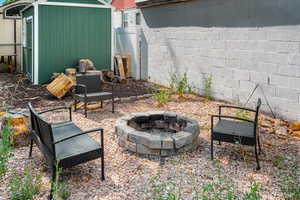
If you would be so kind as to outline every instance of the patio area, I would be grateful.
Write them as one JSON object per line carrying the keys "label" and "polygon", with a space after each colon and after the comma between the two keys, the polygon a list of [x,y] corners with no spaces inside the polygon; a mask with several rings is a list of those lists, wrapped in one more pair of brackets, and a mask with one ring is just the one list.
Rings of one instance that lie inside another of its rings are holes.
{"label": "patio area", "polygon": [[[191,95],[184,98],[172,97],[170,101],[161,107],[153,106],[158,103],[150,95],[142,97],[124,98],[115,102],[115,113],[112,113],[109,106],[105,106],[101,109],[90,111],[88,117],[84,117],[82,109],[77,112],[73,112],[73,122],[83,130],[100,127],[104,128],[104,136],[105,168],[106,180],[102,182],[101,177],[100,158],[62,171],[60,181],[67,184],[70,194],[69,199],[82,199],[95,200],[102,199],[121,200],[126,199],[130,200],[151,199],[204,199],[205,196],[217,199],[242,199],[248,194],[255,184],[259,185],[258,189],[262,199],[285,199],[285,194],[281,186],[285,178],[282,174],[291,173],[289,177],[299,181],[299,170],[293,175],[291,168],[299,166],[300,150],[300,138],[275,133],[263,124],[272,118],[260,114],[261,123],[260,133],[263,152],[260,156],[261,171],[254,170],[256,163],[253,148],[234,144],[223,143],[219,145],[215,142],[214,149],[214,162],[210,158],[210,115],[218,113],[218,106],[225,103],[217,101],[209,100],[202,97]],[[198,140],[198,147],[194,152],[163,158],[149,158],[138,156],[134,153],[124,151],[119,147],[115,132],[116,121],[126,114],[137,112],[148,112],[151,111],[161,111],[174,112],[197,121],[201,128]],[[43,173],[41,190],[35,199],[47,199],[49,195],[51,175],[42,155],[36,146],[34,145],[32,159],[28,158],[29,146],[24,146],[13,149],[14,156],[9,159],[7,172],[1,179],[0,192],[2,199],[9,199],[9,193],[6,187],[13,173],[22,174],[26,167],[30,167],[34,174]],[[47,98],[46,92],[43,97],[39,97],[40,101],[35,104],[36,110],[44,110],[71,100],[70,96],[60,101]],[[52,114],[47,114],[46,118],[52,121],[62,120],[68,114],[63,112],[56,112]],[[286,127],[286,122],[275,119],[279,126]],[[145,91],[149,91],[155,87],[148,83]],[[99,141],[98,134],[93,138]],[[31,89],[25,89],[26,93]],[[226,114],[236,114],[227,112]],[[228,195],[234,195],[229,198]]]}

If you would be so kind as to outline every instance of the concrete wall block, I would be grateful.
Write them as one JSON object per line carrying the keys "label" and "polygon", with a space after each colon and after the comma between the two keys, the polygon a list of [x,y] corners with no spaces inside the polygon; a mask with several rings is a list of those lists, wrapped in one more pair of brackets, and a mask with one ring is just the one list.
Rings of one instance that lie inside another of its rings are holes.
{"label": "concrete wall block", "polygon": [[289,80],[290,86],[288,87],[296,89],[300,89],[300,77],[293,77],[295,78],[290,78],[290,82]]}
{"label": "concrete wall block", "polygon": [[239,59],[237,58],[229,59],[231,58],[226,58],[225,63],[226,63],[226,67],[233,68],[240,68],[240,66],[241,64]]}
{"label": "concrete wall block", "polygon": [[233,70],[233,79],[236,80],[250,81],[250,72],[246,70],[242,70],[237,69]]}
{"label": "concrete wall block", "polygon": [[248,32],[248,36],[249,40],[256,40],[254,41],[266,40],[267,38],[267,32],[262,30],[256,30],[254,31],[250,31]]}
{"label": "concrete wall block", "polygon": [[298,90],[287,88],[277,87],[276,90],[276,97],[284,98],[290,100],[291,102],[298,103],[300,90]]}
{"label": "concrete wall block", "polygon": [[300,66],[300,53],[295,53],[297,54],[293,54],[289,56],[289,60],[288,63],[292,65],[296,65]]}
{"label": "concrete wall block", "polygon": [[299,52],[299,48],[300,46],[299,42],[278,42],[278,47],[277,52],[280,53],[294,53]]}
{"label": "concrete wall block", "polygon": [[278,73],[282,75],[293,77],[299,77],[300,75],[300,66],[298,67],[299,66],[289,65],[281,65],[283,66],[279,66],[279,71]]}
{"label": "concrete wall block", "polygon": [[240,89],[246,91],[251,91],[255,88],[256,84],[256,83],[249,81],[242,81],[241,79],[239,86]]}
{"label": "concrete wall block", "polygon": [[266,40],[262,41],[258,41],[257,48],[258,51],[265,52],[276,52],[278,48],[278,42],[274,41],[271,41]]}
{"label": "concrete wall block", "polygon": [[288,63],[288,55],[286,54],[272,53],[268,53],[266,58],[265,58],[268,62],[278,64],[284,65]]}
{"label": "concrete wall block", "polygon": [[225,58],[214,58],[213,57],[212,62],[211,64],[214,66],[219,67],[225,67],[226,65]]}
{"label": "concrete wall block", "polygon": [[281,87],[287,87],[287,89],[290,85],[289,81],[289,77],[288,76],[276,75],[270,75],[270,84]]}
{"label": "concrete wall block", "polygon": [[269,79],[269,74],[264,72],[250,72],[250,80],[255,83],[263,83],[267,84]]}
{"label": "concrete wall block", "polygon": [[257,65],[253,66],[253,69],[255,69],[255,71],[262,72],[266,72],[270,74],[277,73],[279,72],[279,68],[278,64],[269,63],[259,62],[258,61]]}

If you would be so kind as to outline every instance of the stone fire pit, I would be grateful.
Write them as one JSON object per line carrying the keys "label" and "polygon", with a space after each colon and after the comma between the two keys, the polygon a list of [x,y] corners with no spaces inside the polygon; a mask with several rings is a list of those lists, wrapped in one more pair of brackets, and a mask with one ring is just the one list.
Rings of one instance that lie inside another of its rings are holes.
{"label": "stone fire pit", "polygon": [[153,112],[135,113],[125,116],[118,120],[115,127],[119,146],[126,150],[140,154],[145,155],[168,156],[183,152],[192,151],[197,147],[198,136],[200,132],[200,129],[197,121],[184,117],[175,113],[159,111],[160,112]]}

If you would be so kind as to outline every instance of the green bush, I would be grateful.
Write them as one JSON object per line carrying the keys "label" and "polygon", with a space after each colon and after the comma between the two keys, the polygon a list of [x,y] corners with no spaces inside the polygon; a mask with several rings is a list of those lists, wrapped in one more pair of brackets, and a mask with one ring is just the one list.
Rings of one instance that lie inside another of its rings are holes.
{"label": "green bush", "polygon": [[246,193],[245,198],[243,199],[248,200],[260,200],[261,198],[260,191],[261,193],[261,188],[262,188],[260,184],[254,183],[252,183],[250,187],[250,191]]}
{"label": "green bush", "polygon": [[53,188],[53,200],[65,200],[69,198],[70,196],[70,192],[69,192],[67,184],[60,183],[59,180],[62,169],[60,168],[58,168],[58,164],[56,164],[56,168],[59,170],[56,170],[55,179],[55,181],[52,186]]}
{"label": "green bush", "polygon": [[11,197],[12,200],[32,200],[37,193],[38,195],[41,185],[42,181],[41,183],[42,174],[32,175],[32,171],[27,168],[25,170],[24,176],[23,178],[18,175],[19,174],[14,173],[11,179],[10,178],[9,186],[8,186]]}
{"label": "green bush", "polygon": [[11,139],[11,138],[13,135],[13,133],[11,123],[11,119],[8,119],[1,133],[0,144],[0,177],[1,177],[6,173],[7,169],[7,168],[6,164],[9,158],[13,156],[12,152],[11,152],[13,148],[13,143]]}
{"label": "green bush", "polygon": [[169,91],[165,90],[160,90],[159,92],[154,94],[154,99],[158,102],[159,106],[161,106],[169,102],[171,97],[171,95]]}
{"label": "green bush", "polygon": [[162,183],[159,176],[156,176],[152,178],[150,182],[151,187],[150,189],[146,191],[151,197],[152,200],[179,200],[181,199],[180,195],[180,191],[177,191],[176,185],[173,183],[171,181]]}
{"label": "green bush", "polygon": [[299,200],[300,198],[300,170],[299,163],[295,162],[291,167],[284,169],[279,172],[279,177],[280,179],[279,184],[278,182],[280,188],[284,195],[284,198],[287,200]]}
{"label": "green bush", "polygon": [[170,87],[172,91],[181,96],[182,96],[186,93],[192,93],[193,87],[189,82],[188,79],[186,72],[185,72],[182,77],[178,77],[175,73],[171,75],[170,83]]}
{"label": "green bush", "polygon": [[211,92],[212,84],[212,76],[210,75],[204,79],[204,86],[205,86],[204,90],[205,94],[204,92],[204,97],[210,100],[212,99],[212,90]]}

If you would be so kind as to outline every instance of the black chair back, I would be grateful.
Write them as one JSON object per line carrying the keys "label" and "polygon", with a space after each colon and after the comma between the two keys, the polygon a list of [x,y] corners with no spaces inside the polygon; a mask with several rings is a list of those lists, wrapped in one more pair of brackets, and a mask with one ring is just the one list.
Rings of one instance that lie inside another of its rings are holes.
{"label": "black chair back", "polygon": [[257,103],[256,107],[255,120],[255,124],[257,124],[258,120],[259,111],[261,106],[261,100],[259,97]]}
{"label": "black chair back", "polygon": [[[88,93],[93,93],[102,92],[102,83],[101,78],[99,74],[77,74],[76,76],[76,80],[77,84],[81,84],[86,86],[87,92]],[[81,88],[77,88],[79,89],[75,92],[78,94],[80,94],[84,93],[83,89]]]}
{"label": "black chair back", "polygon": [[52,133],[51,124],[48,123],[43,120],[38,114],[32,106],[30,102],[28,105],[30,111],[31,117],[32,134],[34,134],[34,137],[40,141],[36,144],[38,145],[40,149],[44,149],[46,147],[47,150],[53,155],[55,155],[54,141]]}

